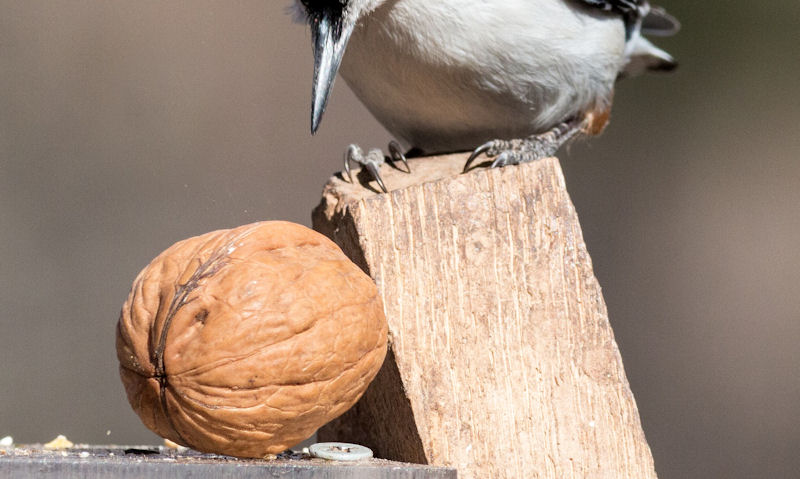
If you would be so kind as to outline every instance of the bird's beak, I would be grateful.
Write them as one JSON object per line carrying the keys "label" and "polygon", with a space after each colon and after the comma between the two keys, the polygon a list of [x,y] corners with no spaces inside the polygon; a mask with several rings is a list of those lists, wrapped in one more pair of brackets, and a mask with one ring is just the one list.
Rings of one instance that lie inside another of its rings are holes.
{"label": "bird's beak", "polygon": [[330,94],[346,47],[355,25],[355,21],[348,20],[337,14],[330,12],[326,12],[311,20],[312,36],[314,48],[314,76],[312,94],[311,130],[312,134],[317,132],[327,105]]}

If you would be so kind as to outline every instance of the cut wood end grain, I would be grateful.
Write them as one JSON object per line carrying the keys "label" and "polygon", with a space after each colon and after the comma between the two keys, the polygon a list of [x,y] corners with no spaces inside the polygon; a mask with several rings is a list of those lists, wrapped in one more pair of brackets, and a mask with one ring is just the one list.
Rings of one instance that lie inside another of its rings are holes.
{"label": "cut wood end grain", "polygon": [[341,172],[329,178],[323,189],[321,202],[312,213],[314,229],[334,239],[333,223],[337,225],[346,206],[362,200],[373,200],[386,201],[394,193],[419,185],[440,181],[444,179],[462,177],[468,178],[480,175],[496,176],[515,169],[539,169],[543,167],[549,171],[555,171],[560,177],[561,173],[558,159],[554,157],[542,159],[532,163],[493,169],[487,168],[488,162],[474,164],[470,171],[463,173],[463,168],[470,154],[469,152],[415,158],[408,160],[411,173],[407,173],[401,163],[386,163],[381,168],[381,174],[389,194],[381,192],[377,183],[365,169],[353,169],[351,175],[354,181],[350,182],[345,173]]}
{"label": "cut wood end grain", "polygon": [[[381,174],[387,187],[390,192],[426,182],[436,181],[445,178],[460,175],[469,155],[468,153],[451,154],[410,159],[409,162],[411,173],[407,173],[403,164],[398,162],[384,164],[381,168]],[[332,188],[351,200],[356,200],[364,199],[381,194],[377,183],[363,168],[351,171],[355,183],[350,183],[344,174],[337,175],[330,179],[325,189]]]}
{"label": "cut wood end grain", "polygon": [[[381,168],[381,174],[385,184],[390,192],[429,182],[434,182],[442,179],[461,175],[464,166],[470,153],[456,153],[450,154],[409,159],[411,173],[406,173],[404,165],[398,162],[384,164]],[[323,194],[333,193],[338,197],[345,198],[349,201],[356,201],[382,195],[377,182],[364,169],[354,169],[351,174],[355,182],[351,183],[343,172],[331,177],[325,187]],[[474,165],[465,175],[477,174],[487,171],[487,163]],[[528,167],[540,162],[558,162],[557,158],[546,158],[530,164],[525,164],[517,167]]]}

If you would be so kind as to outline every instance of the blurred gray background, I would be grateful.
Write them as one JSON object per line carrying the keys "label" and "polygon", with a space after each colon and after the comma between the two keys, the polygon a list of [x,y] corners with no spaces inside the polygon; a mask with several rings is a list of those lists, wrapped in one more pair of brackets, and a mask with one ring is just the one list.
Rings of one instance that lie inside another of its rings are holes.
{"label": "blurred gray background", "polygon": [[[157,443],[129,408],[117,372],[113,335],[119,310],[135,275],[149,260],[178,239],[268,218],[308,223],[325,179],[339,168],[345,145],[383,146],[389,137],[339,81],[319,136],[308,134],[311,63],[309,33],[284,14],[290,0],[83,0],[0,0],[0,437],[10,433],[19,442],[44,442],[61,433],[80,443]],[[685,25],[680,36],[657,41],[682,61],[674,75],[650,76],[620,83],[612,123],[604,136],[560,152],[567,183],[578,210],[660,478],[710,478],[796,477],[800,468],[800,198],[800,4],[797,0],[745,1],[662,0]]]}

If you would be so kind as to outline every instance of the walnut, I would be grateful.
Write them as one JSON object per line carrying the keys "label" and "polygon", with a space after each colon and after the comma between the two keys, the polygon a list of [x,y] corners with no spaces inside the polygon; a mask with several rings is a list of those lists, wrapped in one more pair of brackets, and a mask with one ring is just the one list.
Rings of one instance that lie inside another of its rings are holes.
{"label": "walnut", "polygon": [[281,452],[311,436],[321,426],[345,412],[359,399],[383,363],[387,346],[387,326],[380,297],[374,283],[327,238],[300,225],[284,222],[264,222],[206,234],[176,243],[152,261],[136,278],[117,325],[117,348],[120,372],[130,404],[147,427],[162,437],[197,450],[241,457],[260,457]]}

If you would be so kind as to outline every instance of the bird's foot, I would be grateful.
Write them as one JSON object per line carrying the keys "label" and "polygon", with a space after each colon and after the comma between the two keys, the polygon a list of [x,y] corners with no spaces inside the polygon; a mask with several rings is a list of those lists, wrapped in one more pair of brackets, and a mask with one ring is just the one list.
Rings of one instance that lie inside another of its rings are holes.
{"label": "bird's foot", "polygon": [[552,156],[564,144],[578,133],[583,128],[583,122],[578,120],[570,120],[561,123],[551,130],[541,134],[534,135],[524,139],[502,140],[492,140],[475,149],[465,164],[463,172],[467,172],[474,161],[482,155],[486,155],[489,159],[493,159],[491,166],[493,168],[529,162]]}
{"label": "bird's foot", "polygon": [[[385,158],[383,152],[379,149],[371,149],[365,155],[358,145],[353,144],[348,147],[344,156],[344,170],[350,182],[354,183],[351,172],[351,163],[354,162],[362,166],[375,180],[384,193],[389,193],[380,174],[380,166],[385,163]],[[391,161],[395,162],[398,161],[402,162],[405,166],[407,174],[411,172],[407,159],[400,146],[396,141],[391,141],[388,147]]]}

